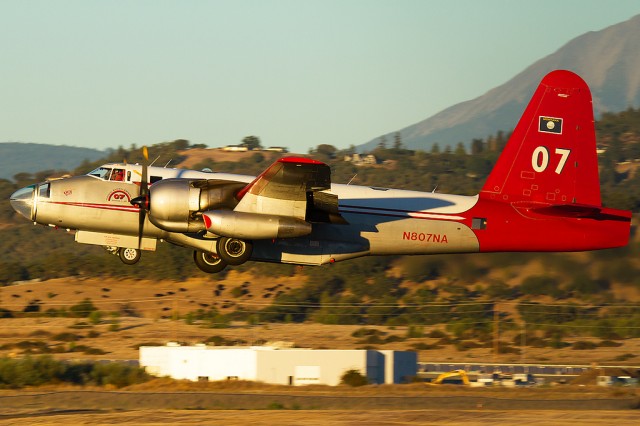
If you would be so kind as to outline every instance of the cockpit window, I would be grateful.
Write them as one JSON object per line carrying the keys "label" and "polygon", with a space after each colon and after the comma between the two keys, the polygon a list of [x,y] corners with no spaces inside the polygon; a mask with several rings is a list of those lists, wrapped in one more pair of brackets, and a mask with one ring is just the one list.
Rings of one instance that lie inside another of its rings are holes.
{"label": "cockpit window", "polygon": [[112,171],[110,178],[110,180],[115,181],[124,181],[125,176],[124,169],[120,169],[116,168]]}
{"label": "cockpit window", "polygon": [[112,169],[108,168],[100,167],[88,173],[88,175],[96,177],[100,179],[107,180],[109,180],[111,173]]}
{"label": "cockpit window", "polygon": [[50,198],[50,183],[47,182],[39,185],[39,197],[44,198]]}

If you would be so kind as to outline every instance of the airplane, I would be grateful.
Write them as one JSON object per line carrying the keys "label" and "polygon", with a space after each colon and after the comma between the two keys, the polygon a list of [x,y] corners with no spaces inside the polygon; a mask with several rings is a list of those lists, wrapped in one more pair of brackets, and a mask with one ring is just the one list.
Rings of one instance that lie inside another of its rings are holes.
{"label": "airplane", "polygon": [[322,265],[370,255],[422,255],[442,253],[501,252],[554,252],[595,250],[625,246],[630,237],[631,212],[603,207],[601,202],[592,101],[589,87],[576,73],[558,69],[544,76],[478,196],[467,196],[332,183],[330,167],[323,162],[296,156],[278,159],[258,177],[157,167],[144,164],[108,163],[84,175],[32,184],[11,194],[10,203],[17,212],[34,223],[75,230],[76,242],[102,245],[128,265],[139,261],[141,250],[155,250],[159,240],[192,249],[196,265],[204,272],[214,273],[249,260],[304,265]]}

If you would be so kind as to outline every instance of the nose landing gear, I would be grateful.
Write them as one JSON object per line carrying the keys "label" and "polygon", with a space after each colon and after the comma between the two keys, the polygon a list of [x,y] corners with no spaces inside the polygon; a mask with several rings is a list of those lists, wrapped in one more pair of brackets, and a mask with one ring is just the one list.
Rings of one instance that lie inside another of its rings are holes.
{"label": "nose landing gear", "polygon": [[141,256],[141,250],[134,248],[123,248],[110,246],[106,246],[105,249],[114,255],[118,256],[121,261],[125,264],[130,265],[136,264],[140,260]]}

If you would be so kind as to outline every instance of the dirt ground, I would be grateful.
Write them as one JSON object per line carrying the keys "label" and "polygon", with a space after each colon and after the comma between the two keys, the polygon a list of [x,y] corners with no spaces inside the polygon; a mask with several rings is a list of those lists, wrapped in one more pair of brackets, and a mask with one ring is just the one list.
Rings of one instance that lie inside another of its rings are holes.
{"label": "dirt ground", "polygon": [[640,415],[633,411],[573,411],[551,410],[525,411],[503,410],[386,410],[382,411],[360,410],[313,410],[285,411],[239,410],[198,411],[190,410],[136,410],[124,412],[59,412],[31,413],[22,417],[12,416],[11,418],[0,416],[0,425],[106,425],[127,423],[143,426],[174,424],[174,425],[211,424],[269,426],[278,424],[283,425],[366,425],[370,426],[397,425],[465,425],[470,426],[491,424],[496,425],[531,425],[564,426],[568,424],[591,425],[636,424]]}
{"label": "dirt ground", "polygon": [[344,425],[364,424],[371,425],[444,424],[491,424],[506,425],[519,423],[530,424],[558,425],[572,422],[588,425],[610,425],[618,422],[635,423],[640,417],[637,392],[571,387],[561,389],[532,389],[528,390],[427,388],[415,385],[401,386],[384,386],[353,389],[345,388],[311,387],[307,389],[267,386],[235,391],[214,390],[171,391],[167,390],[145,391],[132,389],[127,391],[52,389],[17,391],[0,391],[0,424],[96,424],[128,423],[142,425],[214,423],[235,425],[244,424],[266,425],[279,424]]}

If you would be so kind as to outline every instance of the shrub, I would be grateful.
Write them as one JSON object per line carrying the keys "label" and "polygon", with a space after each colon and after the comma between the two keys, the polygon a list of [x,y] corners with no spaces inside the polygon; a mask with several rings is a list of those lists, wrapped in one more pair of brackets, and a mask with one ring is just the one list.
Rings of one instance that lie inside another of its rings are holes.
{"label": "shrub", "polygon": [[82,346],[83,346],[82,352],[87,355],[104,355],[108,353],[108,352],[98,348],[88,347],[81,345]]}
{"label": "shrub", "polygon": [[49,355],[36,358],[27,357],[19,360],[4,358],[0,358],[0,387],[15,388],[20,388],[26,386],[36,386],[51,382],[57,381],[64,369],[64,367],[61,362],[53,360]]}
{"label": "shrub", "polygon": [[361,338],[359,337],[372,336],[383,336],[387,333],[381,331],[377,329],[368,328],[364,327],[366,328],[360,328],[354,331],[351,335],[352,337]]}
{"label": "shrub", "polygon": [[526,295],[548,295],[556,298],[560,298],[565,296],[564,292],[559,287],[557,279],[547,276],[530,276],[523,281],[520,287],[521,291]]}
{"label": "shrub", "polygon": [[432,338],[436,338],[440,339],[444,338],[448,338],[448,335],[444,332],[438,329],[434,329],[429,333],[427,337]]}
{"label": "shrub", "polygon": [[103,314],[101,311],[95,310],[90,313],[88,317],[89,321],[94,325],[100,324],[101,320],[102,320]]}
{"label": "shrub", "polygon": [[120,363],[109,363],[105,364],[94,364],[90,376],[93,382],[98,385],[112,385],[119,388],[147,381],[149,377],[142,368],[135,367]]}
{"label": "shrub", "polygon": [[598,346],[596,343],[588,341],[577,341],[572,344],[571,348],[574,350],[591,350],[597,348]]}
{"label": "shrub", "polygon": [[384,339],[384,343],[389,343],[405,341],[405,338],[401,336],[395,335],[391,335]]}
{"label": "shrub", "polygon": [[64,332],[53,335],[52,338],[53,340],[65,342],[74,342],[76,341],[81,337],[76,334],[68,332]]}
{"label": "shrub", "polygon": [[459,341],[455,343],[455,348],[459,351],[466,351],[472,349],[478,348],[483,346],[473,341]]}
{"label": "shrub", "polygon": [[352,369],[345,372],[341,377],[341,383],[349,386],[356,387],[367,385],[368,381],[367,377],[361,374],[359,370]]}
{"label": "shrub", "polygon": [[79,318],[84,318],[89,317],[92,312],[97,310],[97,309],[89,298],[85,298],[85,299],[77,304],[70,307],[69,309],[71,316]]}
{"label": "shrub", "polygon": [[420,326],[414,326],[412,325],[408,327],[406,338],[420,338],[424,337],[424,327]]}

